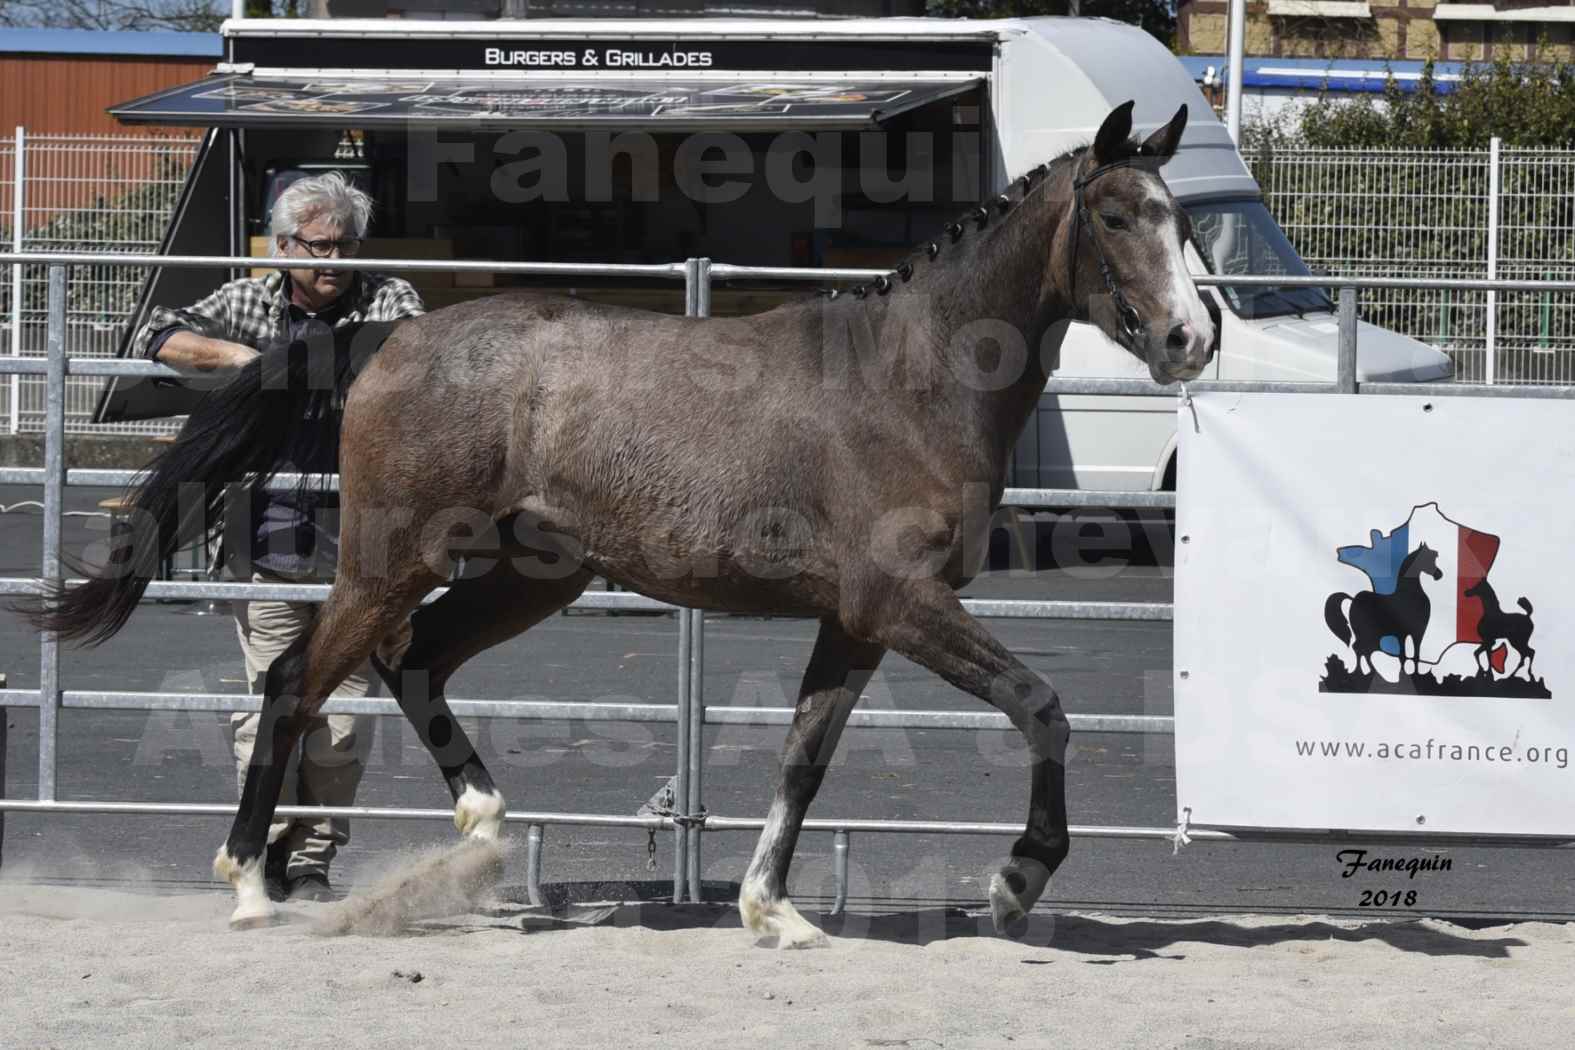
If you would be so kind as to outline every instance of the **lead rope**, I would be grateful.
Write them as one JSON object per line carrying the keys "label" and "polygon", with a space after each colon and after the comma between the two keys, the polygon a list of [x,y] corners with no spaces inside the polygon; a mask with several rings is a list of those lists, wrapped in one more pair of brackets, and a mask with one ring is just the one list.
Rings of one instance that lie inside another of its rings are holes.
{"label": "lead rope", "polygon": [[1180,407],[1190,412],[1195,433],[1201,433],[1195,404],[1185,381],[1179,381],[1179,389]]}

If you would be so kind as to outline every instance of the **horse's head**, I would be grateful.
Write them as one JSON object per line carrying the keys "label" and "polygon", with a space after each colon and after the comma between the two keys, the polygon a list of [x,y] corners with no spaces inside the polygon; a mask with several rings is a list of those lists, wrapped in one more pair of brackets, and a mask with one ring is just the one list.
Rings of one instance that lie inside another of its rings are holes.
{"label": "horse's head", "polygon": [[1113,109],[1073,171],[1073,211],[1065,235],[1072,261],[1067,280],[1074,310],[1146,364],[1155,382],[1166,383],[1196,378],[1211,359],[1217,346],[1219,322],[1216,310],[1205,305],[1185,265],[1183,245],[1190,232],[1190,220],[1157,172],[1175,154],[1187,121],[1188,109],[1184,104],[1169,123],[1142,142],[1131,140],[1132,101]]}
{"label": "horse's head", "polygon": [[1442,579],[1443,573],[1438,566],[1438,553],[1424,543],[1414,552],[1408,556],[1402,566],[1401,576],[1420,576],[1423,572],[1437,580]]}

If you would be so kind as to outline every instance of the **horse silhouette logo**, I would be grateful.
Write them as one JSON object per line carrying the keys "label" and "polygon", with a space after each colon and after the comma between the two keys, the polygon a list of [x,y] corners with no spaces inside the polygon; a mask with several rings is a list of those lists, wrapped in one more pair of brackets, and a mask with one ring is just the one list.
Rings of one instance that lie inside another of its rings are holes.
{"label": "horse silhouette logo", "polygon": [[1524,610],[1521,614],[1504,612],[1488,580],[1484,579],[1465,591],[1466,596],[1478,598],[1485,609],[1477,625],[1477,633],[1482,642],[1472,654],[1479,663],[1487,655],[1492,670],[1503,672],[1505,651],[1503,645],[1494,650],[1491,645],[1498,640],[1505,640],[1516,649],[1519,661],[1508,677],[1515,677],[1523,665],[1526,669],[1528,681],[1532,679],[1532,667],[1536,651],[1528,643],[1535,626],[1532,621],[1533,607],[1523,595],[1516,603]]}
{"label": "horse silhouette logo", "polygon": [[[1391,642],[1397,648],[1402,674],[1405,669],[1407,641],[1411,642],[1413,674],[1419,671],[1421,638],[1426,634],[1431,618],[1431,603],[1421,584],[1421,575],[1425,573],[1438,581],[1444,577],[1439,567],[1437,552],[1424,543],[1406,556],[1401,566],[1392,592],[1363,591],[1354,596],[1343,593],[1331,594],[1325,604],[1325,622],[1340,640],[1350,645],[1356,656],[1357,672],[1361,671],[1364,659],[1369,673],[1374,672],[1371,655],[1382,647],[1388,652]],[[1349,601],[1349,614],[1342,614],[1341,605]]]}
{"label": "horse silhouette logo", "polygon": [[[1522,612],[1504,612],[1488,577],[1502,546],[1500,537],[1462,525],[1444,515],[1435,501],[1414,507],[1406,522],[1387,533],[1371,528],[1367,545],[1340,546],[1335,553],[1339,563],[1363,571],[1372,586],[1352,594],[1335,591],[1324,601],[1324,623],[1351,652],[1355,667],[1348,667],[1340,654],[1329,655],[1319,687],[1322,692],[1484,697],[1552,698],[1543,680],[1534,677],[1533,606],[1523,595],[1517,603]],[[1513,669],[1504,673],[1511,646],[1519,658]]]}

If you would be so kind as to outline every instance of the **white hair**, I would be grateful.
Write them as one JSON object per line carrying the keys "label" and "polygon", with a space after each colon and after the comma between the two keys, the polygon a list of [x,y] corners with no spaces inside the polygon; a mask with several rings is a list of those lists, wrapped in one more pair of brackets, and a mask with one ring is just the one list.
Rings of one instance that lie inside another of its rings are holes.
{"label": "white hair", "polygon": [[277,199],[273,207],[270,224],[275,255],[279,252],[278,238],[294,236],[302,227],[319,218],[331,218],[347,236],[364,237],[370,221],[373,205],[371,197],[349,183],[341,173],[333,171],[300,179],[286,188]]}

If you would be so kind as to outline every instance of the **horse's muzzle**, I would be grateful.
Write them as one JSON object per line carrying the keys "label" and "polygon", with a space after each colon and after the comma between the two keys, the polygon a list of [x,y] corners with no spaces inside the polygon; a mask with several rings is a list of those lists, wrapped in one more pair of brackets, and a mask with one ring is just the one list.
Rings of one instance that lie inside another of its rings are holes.
{"label": "horse's muzzle", "polygon": [[1190,322],[1182,321],[1172,325],[1165,337],[1163,347],[1152,347],[1148,360],[1152,377],[1159,383],[1193,380],[1202,373],[1214,356],[1214,347],[1217,343],[1217,328],[1212,332],[1201,331]]}

